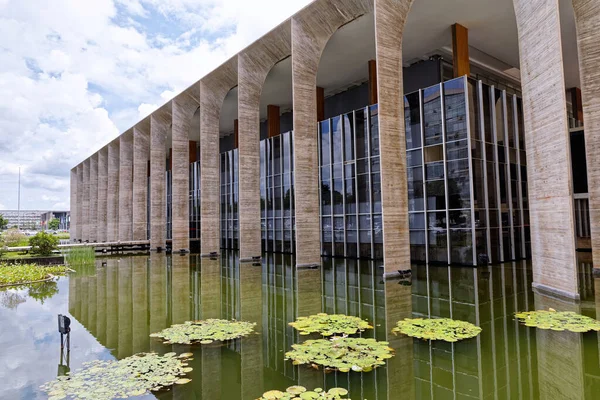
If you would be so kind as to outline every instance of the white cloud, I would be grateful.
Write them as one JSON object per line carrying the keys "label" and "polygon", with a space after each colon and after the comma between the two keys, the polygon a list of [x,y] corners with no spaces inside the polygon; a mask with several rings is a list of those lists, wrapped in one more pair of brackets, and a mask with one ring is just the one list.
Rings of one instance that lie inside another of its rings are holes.
{"label": "white cloud", "polygon": [[298,0],[283,2],[272,0],[257,0],[253,2],[238,0],[97,0],[92,2],[76,0],[28,0],[0,0],[0,141],[0,200],[5,204],[17,204],[15,185],[18,167],[22,165],[22,208],[48,208],[57,203],[69,204],[69,172],[72,167],[165,102],[310,1]]}

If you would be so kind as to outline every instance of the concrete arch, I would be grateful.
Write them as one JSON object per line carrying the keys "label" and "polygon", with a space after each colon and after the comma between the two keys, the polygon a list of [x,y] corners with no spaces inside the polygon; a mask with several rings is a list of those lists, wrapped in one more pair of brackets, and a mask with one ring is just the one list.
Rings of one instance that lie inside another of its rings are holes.
{"label": "concrete arch", "polygon": [[120,148],[119,137],[108,144],[108,155],[107,160],[108,164],[107,169],[108,173],[107,184],[107,242],[116,242],[118,239],[118,225],[119,211],[118,207],[119,191],[119,166]]}
{"label": "concrete arch", "polygon": [[118,198],[119,216],[119,230],[118,237],[119,241],[131,241],[133,232],[133,213],[132,215],[133,193],[133,131],[132,129],[122,134],[119,138],[120,146],[119,173],[119,194]]}
{"label": "concrete arch", "polygon": [[166,248],[166,229],[167,225],[166,216],[166,141],[169,133],[171,122],[171,115],[170,102],[155,112],[150,117],[150,188],[150,205],[151,209],[150,214],[151,221],[150,228],[150,246],[151,250],[162,250]]}
{"label": "concrete arch", "polygon": [[238,92],[239,166],[239,206],[240,260],[250,260],[261,255],[260,184],[260,144],[260,103],[263,86],[270,71],[277,63],[291,54],[291,20],[287,20],[258,41],[254,43],[238,55]]}
{"label": "concrete arch", "polygon": [[201,192],[201,255],[206,256],[219,252],[220,246],[220,174],[219,151],[219,130],[220,114],[224,99],[228,92],[238,84],[238,57],[233,57],[227,61],[214,71],[210,73],[200,81],[200,112]]}
{"label": "concrete arch", "polygon": [[172,250],[188,252],[190,247],[189,234],[189,136],[191,122],[199,103],[199,85],[195,84],[172,100],[172,246]]}
{"label": "concrete arch", "polygon": [[[558,4],[557,0],[513,0],[517,20],[523,95],[528,164],[532,249],[534,272],[534,285],[574,299],[578,297],[573,226],[572,186],[564,78]],[[402,37],[405,24],[413,0],[375,0],[375,14],[380,125],[380,145],[388,155],[381,154],[381,169],[400,179],[396,181],[382,174],[382,195],[384,219],[384,255],[387,273],[391,270],[390,262],[401,265],[409,261],[408,235],[401,234],[408,231],[406,192],[405,128],[403,124],[403,85],[401,73],[402,61]],[[397,146],[392,152],[389,146]],[[386,211],[386,204],[391,205]]]}
{"label": "concrete arch", "polygon": [[600,264],[600,171],[597,167],[600,163],[600,70],[598,66],[600,59],[600,2],[593,0],[573,0],[573,5],[576,25],[580,75],[584,119],[588,185],[589,199],[589,206],[593,260]]}
{"label": "concrete arch", "polygon": [[317,141],[316,82],[319,63],[323,51],[329,39],[343,25],[373,10],[373,2],[369,0],[355,0],[349,1],[333,0],[317,0],[292,18],[292,63],[294,147],[295,187],[296,193],[302,193],[295,198],[296,226],[296,262],[298,266],[320,265],[320,220]]}
{"label": "concrete arch", "polygon": [[150,118],[147,118],[133,127],[133,192],[132,198],[133,230],[133,240],[148,240],[147,225],[148,173],[148,169],[150,133]]}

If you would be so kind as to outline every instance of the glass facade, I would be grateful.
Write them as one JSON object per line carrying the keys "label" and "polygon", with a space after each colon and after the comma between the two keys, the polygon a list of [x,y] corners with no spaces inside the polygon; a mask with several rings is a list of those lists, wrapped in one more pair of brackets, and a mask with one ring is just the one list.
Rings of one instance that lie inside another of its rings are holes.
{"label": "glass facade", "polygon": [[529,251],[526,161],[523,136],[522,100],[518,97],[466,78],[461,77],[405,95],[405,116],[411,257],[413,261],[476,265],[480,263],[506,261],[528,257]]}
{"label": "glass facade", "polygon": [[379,150],[378,107],[375,105],[326,120],[319,123],[319,150],[322,247],[322,254],[326,256],[379,259],[383,257],[383,237],[381,207],[381,188]]}
{"label": "glass facade", "polygon": [[167,169],[166,174],[166,191],[167,197],[166,210],[167,232],[166,240],[172,240],[172,226],[173,228],[172,219],[172,199],[173,201],[172,192],[173,192],[172,187],[172,171]]}
{"label": "glass facade", "polygon": [[274,252],[293,253],[295,248],[294,175],[293,150],[293,132],[287,132],[280,135],[265,139],[260,142],[260,183],[261,205],[261,227],[263,251]]}
{"label": "glass facade", "polygon": [[221,205],[220,209],[221,217],[221,248],[230,249],[238,249],[239,229],[239,217],[238,213],[239,195],[238,177],[239,173],[238,154],[238,149],[234,149],[221,153],[220,157],[221,191]]}
{"label": "glass facade", "polygon": [[190,191],[189,196],[190,239],[200,239],[201,231],[201,195],[200,166],[200,162],[196,161],[189,165],[189,187]]}

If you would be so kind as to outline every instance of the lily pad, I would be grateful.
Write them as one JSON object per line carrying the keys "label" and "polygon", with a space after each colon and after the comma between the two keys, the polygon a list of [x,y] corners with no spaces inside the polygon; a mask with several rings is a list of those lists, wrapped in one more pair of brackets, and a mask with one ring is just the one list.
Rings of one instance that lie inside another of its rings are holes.
{"label": "lily pad", "polygon": [[274,400],[278,399],[287,400],[297,399],[308,400],[314,399],[327,400],[348,400],[342,397],[349,392],[343,388],[333,388],[326,392],[319,388],[309,391],[305,388],[301,386],[292,386],[287,388],[285,392],[277,390],[272,390],[264,393],[258,400]]}
{"label": "lily pad", "polygon": [[232,321],[217,319],[209,319],[198,321],[189,321],[182,324],[173,325],[160,332],[151,334],[150,336],[165,339],[170,343],[185,344],[193,344],[197,343],[204,344],[209,344],[215,341],[224,341],[231,340],[248,335],[253,332],[253,328],[257,324],[243,321]]}
{"label": "lily pad", "polygon": [[448,342],[456,342],[460,340],[476,337],[481,332],[481,328],[466,321],[454,320],[446,318],[432,319],[427,319],[418,318],[414,319],[406,319],[397,323],[397,327],[392,329],[393,334],[401,333],[409,336],[427,340],[440,340]]}
{"label": "lily pad", "polygon": [[140,396],[150,391],[158,391],[171,386],[176,383],[181,385],[191,380],[184,377],[186,372],[181,360],[169,353],[163,356],[153,353],[141,353],[116,361],[112,360],[106,361],[98,360],[83,364],[83,368],[67,376],[61,376],[55,380],[42,385],[41,389],[51,397],[58,398],[88,398],[99,400]]}
{"label": "lily pad", "polygon": [[292,360],[294,365],[308,364],[316,366],[322,366],[327,369],[339,370],[341,372],[349,372],[350,370],[358,372],[367,372],[377,367],[385,364],[385,360],[393,356],[392,349],[388,346],[388,342],[378,341],[374,339],[366,338],[335,337],[331,339],[308,340],[302,343],[293,345],[293,350],[285,354],[286,359]]}
{"label": "lily pad", "polygon": [[357,317],[349,316],[341,314],[335,314],[331,315],[324,313],[321,313],[307,317],[300,317],[294,322],[288,324],[299,331],[300,335],[308,335],[312,333],[318,333],[324,336],[330,336],[336,334],[342,334],[351,335],[365,330],[374,328],[369,323]]}
{"label": "lily pad", "polygon": [[591,330],[600,331],[600,321],[570,311],[564,312],[559,312],[552,309],[547,311],[543,310],[516,313],[515,317],[527,326],[558,331],[563,331],[565,330],[578,333],[586,332]]}

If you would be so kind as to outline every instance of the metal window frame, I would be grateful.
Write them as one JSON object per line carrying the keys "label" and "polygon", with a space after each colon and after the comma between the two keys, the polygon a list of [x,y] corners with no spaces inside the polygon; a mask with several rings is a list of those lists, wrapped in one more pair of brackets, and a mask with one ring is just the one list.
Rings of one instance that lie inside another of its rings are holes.
{"label": "metal window frame", "polygon": [[448,176],[447,157],[446,122],[444,84],[443,82],[439,84],[439,90],[441,109],[442,140],[443,152],[444,183],[445,199],[445,203],[447,246],[447,264],[450,265],[452,261],[451,258],[451,244],[449,224],[449,209]]}
{"label": "metal window frame", "polygon": [[487,156],[485,134],[485,122],[483,98],[483,84],[480,79],[477,83],[478,99],[479,115],[480,137],[482,148],[483,174],[483,182],[484,192],[485,200],[484,198],[486,221],[486,244],[488,260],[490,263],[492,259],[491,250],[491,240],[490,219],[489,196],[488,180],[487,161]]}
{"label": "metal window frame", "polygon": [[493,141],[493,146],[495,157],[494,162],[494,166],[496,174],[495,178],[496,184],[496,195],[498,216],[499,242],[499,255],[498,262],[504,262],[503,224],[502,221],[501,194],[500,187],[499,158],[497,138],[496,106],[495,95],[495,86],[491,86],[489,86],[490,96],[489,95],[490,103],[490,113],[492,125]]}
{"label": "metal window frame", "polygon": [[[506,196],[509,213],[509,224],[511,244],[510,248],[511,252],[511,259],[514,260],[515,258],[514,220],[513,212],[512,183],[510,167],[510,142],[508,132],[508,118],[507,95],[506,90],[502,90],[503,113],[504,125],[504,134],[505,164]],[[513,124],[514,126],[514,119]]]}
{"label": "metal window frame", "polygon": [[474,187],[474,179],[473,166],[472,149],[470,117],[470,105],[468,80],[466,76],[463,76],[464,93],[465,101],[465,112],[466,116],[467,138],[468,152],[469,174],[470,202],[471,220],[471,234],[472,238],[471,242],[472,252],[472,265],[477,266],[477,247],[475,223],[475,210]]}

